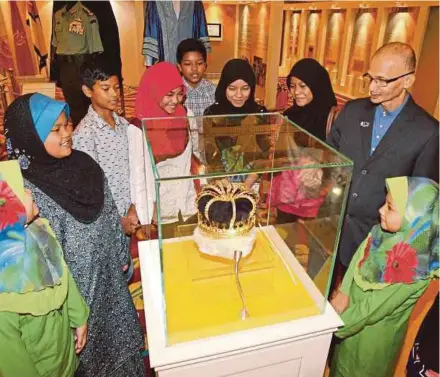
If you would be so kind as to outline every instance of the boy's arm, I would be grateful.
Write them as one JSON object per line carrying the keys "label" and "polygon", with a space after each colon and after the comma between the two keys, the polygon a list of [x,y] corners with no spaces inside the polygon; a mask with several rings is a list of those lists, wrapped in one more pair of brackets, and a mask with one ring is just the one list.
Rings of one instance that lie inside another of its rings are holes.
{"label": "boy's arm", "polygon": [[418,299],[423,293],[429,282],[427,279],[419,282],[411,284],[406,284],[400,283],[396,284],[392,284],[380,290],[372,290],[364,292],[365,298],[355,303],[351,302],[348,308],[342,313],[341,317],[345,325],[342,329],[337,332],[336,336],[340,338],[345,338],[356,334],[367,326],[375,324],[386,317],[391,315],[397,310],[404,311],[415,304]]}
{"label": "boy's arm", "polygon": [[92,157],[95,161],[99,163],[99,161],[96,149],[96,144],[93,132],[91,132],[82,125],[80,124],[73,134],[73,149],[75,149],[86,153]]}

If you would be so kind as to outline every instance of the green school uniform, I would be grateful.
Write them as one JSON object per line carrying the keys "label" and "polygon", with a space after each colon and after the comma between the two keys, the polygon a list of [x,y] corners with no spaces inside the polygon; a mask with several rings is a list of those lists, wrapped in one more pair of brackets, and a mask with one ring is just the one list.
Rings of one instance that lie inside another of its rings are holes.
{"label": "green school uniform", "polygon": [[[61,260],[62,272],[59,282],[55,285],[47,286],[40,290],[21,293],[17,292],[0,292],[0,377],[69,377],[73,376],[78,365],[78,361],[74,347],[74,336],[72,328],[80,327],[87,322],[89,310],[76,285],[63,259]],[[42,222],[48,227],[47,220],[39,219],[40,226],[32,223],[31,227],[41,227]]]}
{"label": "green school uniform", "polygon": [[345,326],[335,334],[341,341],[336,346],[331,365],[331,377],[392,377],[403,342],[409,318],[416,303],[428,286],[430,279],[438,276],[439,266],[439,229],[438,184],[426,178],[404,177],[387,179],[388,191],[402,216],[402,224],[400,230],[394,233],[383,231],[380,225],[373,227],[366,240],[361,244],[351,262],[339,290],[350,298],[349,307],[341,314]]}
{"label": "green school uniform", "polygon": [[331,377],[389,377],[393,374],[406,330],[409,317],[416,302],[428,286],[429,280],[424,280],[411,284],[393,284],[381,290],[373,291],[363,291],[356,283],[353,278],[355,265],[361,258],[363,254],[361,247],[355,255],[345,276],[340,290],[351,298],[349,306],[342,314],[341,318],[346,325],[335,335],[343,341],[336,346],[331,365]]}

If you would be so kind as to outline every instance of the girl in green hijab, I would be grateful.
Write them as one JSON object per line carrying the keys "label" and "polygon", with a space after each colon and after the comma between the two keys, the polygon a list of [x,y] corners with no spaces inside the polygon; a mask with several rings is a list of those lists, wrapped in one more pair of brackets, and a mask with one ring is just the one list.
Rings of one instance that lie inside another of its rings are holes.
{"label": "girl in green hijab", "polygon": [[[20,200],[1,173],[0,165],[0,377],[73,377],[79,363],[77,356],[85,346],[87,338],[87,323],[89,310],[76,285],[65,263],[61,247],[55,237],[47,220],[38,217],[38,210],[32,199],[31,191],[26,191],[24,199]],[[0,164],[16,164],[15,168],[19,173],[19,167],[16,161],[1,162]]]}
{"label": "girl in green hijab", "polygon": [[385,204],[380,208],[380,224],[374,226],[368,236],[360,246],[352,260],[341,285],[331,301],[336,311],[340,313],[345,326],[335,334],[341,341],[336,345],[331,366],[331,377],[392,377],[405,334],[409,317],[414,306],[429,284],[429,279],[438,277],[439,267],[439,212],[438,201],[439,191],[438,184],[426,178],[412,177],[397,177],[386,180],[388,193]]}

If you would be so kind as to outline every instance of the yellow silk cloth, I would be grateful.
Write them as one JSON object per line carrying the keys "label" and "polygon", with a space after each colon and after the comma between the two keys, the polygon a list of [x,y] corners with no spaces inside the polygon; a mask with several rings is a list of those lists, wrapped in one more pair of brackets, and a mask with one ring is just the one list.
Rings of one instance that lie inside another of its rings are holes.
{"label": "yellow silk cloth", "polygon": [[245,320],[241,320],[240,313],[242,306],[236,283],[234,272],[234,262],[201,254],[195,242],[189,239],[178,242],[163,243],[163,266],[166,308],[167,338],[169,345],[198,339],[277,323],[319,314],[319,309],[297,276],[286,265],[278,254],[272,247],[271,243],[262,232],[258,232],[253,252],[240,262],[240,279],[246,300],[249,317]]}

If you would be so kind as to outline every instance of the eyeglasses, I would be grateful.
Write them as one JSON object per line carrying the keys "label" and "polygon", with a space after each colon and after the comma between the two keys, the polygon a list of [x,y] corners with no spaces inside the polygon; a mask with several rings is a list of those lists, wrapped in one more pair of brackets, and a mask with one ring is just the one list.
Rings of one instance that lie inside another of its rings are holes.
{"label": "eyeglasses", "polygon": [[402,75],[389,79],[376,78],[372,77],[369,73],[366,73],[362,76],[367,85],[371,85],[370,84],[373,80],[377,86],[382,87],[386,87],[389,83],[397,81],[399,79],[409,75],[415,73],[415,71],[411,71]]}

